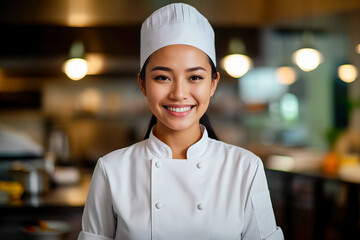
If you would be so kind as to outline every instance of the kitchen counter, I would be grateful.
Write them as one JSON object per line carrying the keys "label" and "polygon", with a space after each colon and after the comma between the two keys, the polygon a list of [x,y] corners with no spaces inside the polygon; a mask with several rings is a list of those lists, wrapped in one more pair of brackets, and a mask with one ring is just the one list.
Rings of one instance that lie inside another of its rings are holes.
{"label": "kitchen counter", "polygon": [[81,179],[78,184],[72,185],[54,186],[45,194],[33,196],[24,195],[21,199],[0,203],[0,233],[1,239],[24,239],[19,230],[23,226],[36,224],[38,220],[55,220],[64,221],[68,223],[73,227],[68,240],[77,239],[78,234],[81,229],[81,218],[91,180],[91,173],[83,171]]}
{"label": "kitchen counter", "polygon": [[81,208],[85,205],[86,199],[90,184],[91,178],[91,173],[83,173],[81,179],[78,184],[72,185],[55,186],[51,188],[48,192],[44,194],[31,196],[25,194],[21,199],[11,200],[5,203],[0,203],[0,208],[4,208],[13,207],[15,208],[20,207],[54,207]]}

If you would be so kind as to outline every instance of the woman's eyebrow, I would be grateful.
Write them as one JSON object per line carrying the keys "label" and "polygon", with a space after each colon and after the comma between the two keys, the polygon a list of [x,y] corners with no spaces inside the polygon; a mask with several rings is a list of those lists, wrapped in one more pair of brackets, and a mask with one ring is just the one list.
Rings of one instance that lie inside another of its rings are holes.
{"label": "woman's eyebrow", "polygon": [[172,69],[167,67],[160,66],[156,66],[158,67],[153,67],[155,68],[151,69],[151,71],[155,71],[158,70],[172,72]]}
{"label": "woman's eyebrow", "polygon": [[[151,71],[161,70],[162,71],[172,72],[173,70],[170,68],[162,66],[157,66],[153,68],[152,67]],[[200,70],[206,71],[206,69],[200,66],[196,67],[194,67],[186,69],[186,72],[190,72]]]}
{"label": "woman's eyebrow", "polygon": [[188,72],[190,72],[200,70],[206,71],[206,69],[202,67],[198,66],[199,67],[193,67],[186,70]]}

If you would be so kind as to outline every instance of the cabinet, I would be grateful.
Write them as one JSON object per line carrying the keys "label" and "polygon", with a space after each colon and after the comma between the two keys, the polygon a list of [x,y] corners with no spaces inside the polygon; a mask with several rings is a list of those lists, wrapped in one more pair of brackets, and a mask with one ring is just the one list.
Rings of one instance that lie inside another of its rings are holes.
{"label": "cabinet", "polygon": [[360,205],[359,199],[360,189],[360,183],[355,182],[343,179],[336,175],[328,175],[320,171],[304,172],[278,171],[279,170],[266,169],[269,187],[271,194],[274,210],[278,225],[284,230],[285,239],[290,240],[307,239],[324,240],[360,239],[359,209]]}

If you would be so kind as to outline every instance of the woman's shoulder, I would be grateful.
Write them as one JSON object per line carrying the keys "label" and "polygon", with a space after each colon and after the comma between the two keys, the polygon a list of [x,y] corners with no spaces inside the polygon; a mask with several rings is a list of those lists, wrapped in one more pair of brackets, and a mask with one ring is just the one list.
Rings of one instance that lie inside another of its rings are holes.
{"label": "woman's shoulder", "polygon": [[209,143],[210,152],[213,152],[213,154],[220,154],[224,156],[226,156],[227,159],[231,159],[235,161],[239,161],[258,164],[259,160],[261,163],[261,159],[254,153],[240,146],[224,142],[219,140],[211,139]]}
{"label": "woman's shoulder", "polygon": [[123,148],[118,149],[108,153],[102,157],[101,158],[103,162],[111,162],[115,161],[118,162],[119,160],[128,159],[135,157],[134,155],[135,155],[139,156],[145,152],[145,148],[147,140],[143,140]]}

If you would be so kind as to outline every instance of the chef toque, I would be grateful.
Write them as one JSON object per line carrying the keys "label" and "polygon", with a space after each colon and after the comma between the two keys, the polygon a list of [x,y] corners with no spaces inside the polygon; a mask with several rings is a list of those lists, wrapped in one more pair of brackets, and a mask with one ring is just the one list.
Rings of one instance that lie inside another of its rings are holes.
{"label": "chef toque", "polygon": [[140,69],[143,66],[147,58],[154,52],[161,48],[169,45],[180,44],[189,45],[198,48],[207,54],[215,65],[216,67],[215,43],[214,32],[208,20],[193,7],[189,5],[181,3],[174,3],[165,6],[159,9],[146,19],[141,28],[140,59]]}

